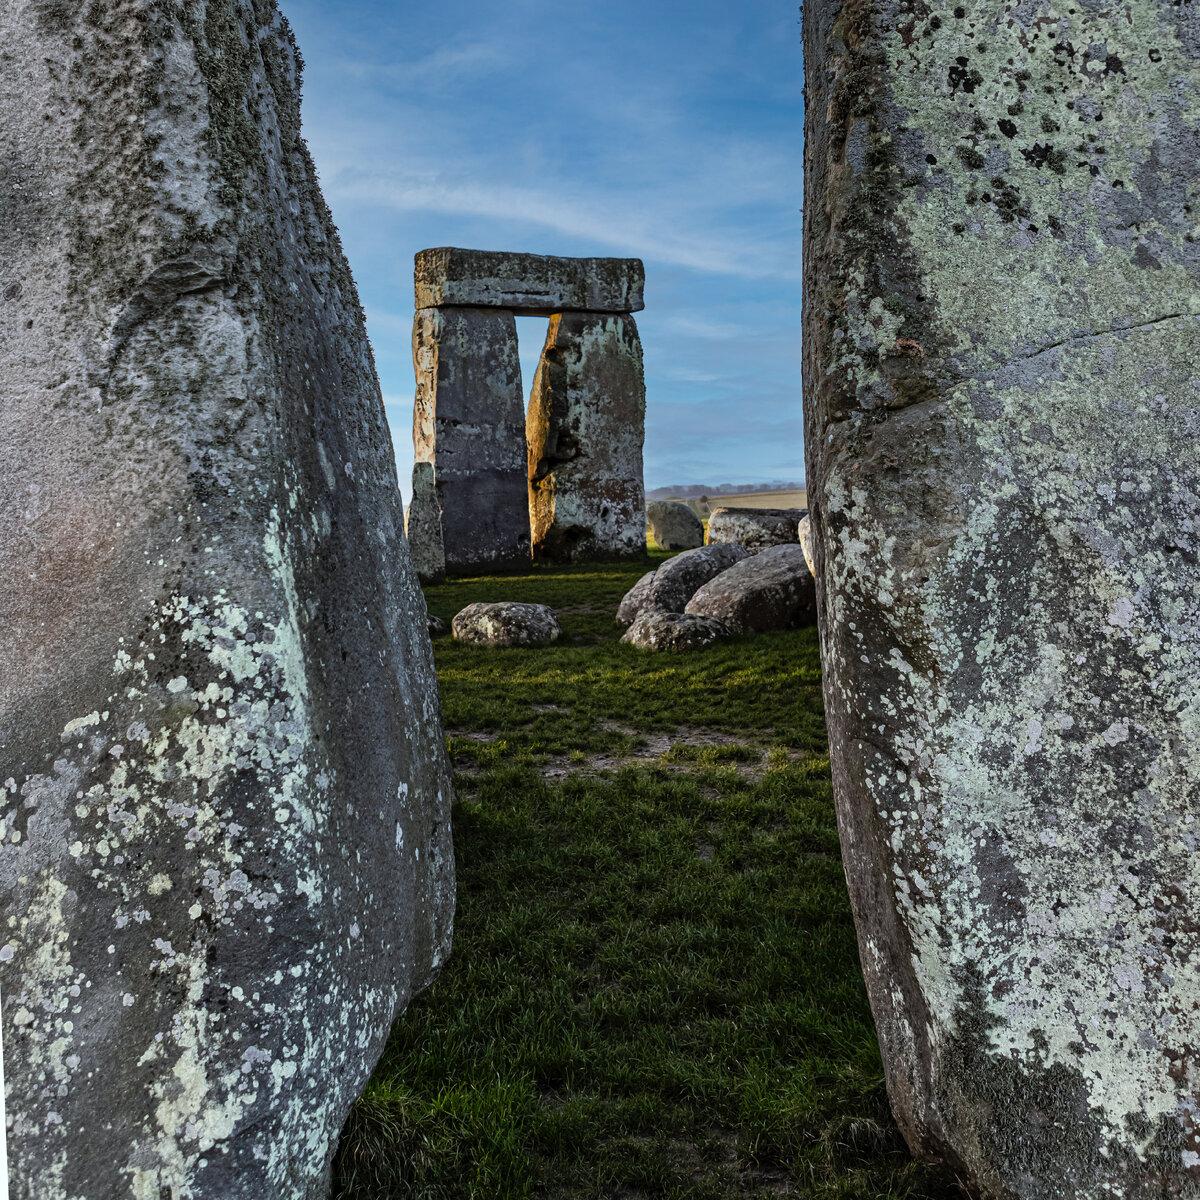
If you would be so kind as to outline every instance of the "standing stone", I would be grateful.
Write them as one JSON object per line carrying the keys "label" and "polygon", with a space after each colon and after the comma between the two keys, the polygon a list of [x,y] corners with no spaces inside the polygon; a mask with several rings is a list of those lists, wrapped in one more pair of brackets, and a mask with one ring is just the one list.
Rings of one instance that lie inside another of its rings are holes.
{"label": "standing stone", "polygon": [[[413,435],[416,461],[433,464],[434,493],[426,489],[419,509],[422,521],[432,524],[439,513],[445,571],[453,576],[528,568],[531,560],[525,453],[525,414],[515,320],[512,313],[480,308],[428,308],[418,310],[414,319],[413,353],[417,382]],[[418,504],[414,475],[414,505]]]}
{"label": "standing stone", "polygon": [[412,477],[413,497],[406,515],[406,532],[412,561],[421,582],[427,584],[440,582],[445,579],[446,571],[441,512],[435,485],[433,463],[426,461],[415,462]]}
{"label": "standing stone", "polygon": [[833,774],[846,867],[894,1113],[914,1150],[944,1160],[977,1195],[990,1198],[1191,1197],[1200,1185],[1200,859],[1195,810],[1200,799],[1200,477],[1200,246],[1194,196],[1200,152],[1200,31],[1194,6],[1140,0],[1118,7],[964,0],[954,10],[818,0],[804,7],[807,74],[805,360],[806,449]]}
{"label": "standing stone", "polygon": [[10,0],[0,10],[0,462],[0,974],[12,1200],[324,1198],[332,1148],[397,1016],[448,953],[454,892],[449,820],[451,793],[424,605],[409,561],[390,438],[355,287],[299,131],[299,53],[271,0],[186,5]]}
{"label": "standing stone", "polygon": [[641,345],[633,317],[568,311],[552,317],[535,381],[527,421],[530,520],[535,559],[558,562],[640,556],[646,553],[646,521],[642,461],[646,402]]}

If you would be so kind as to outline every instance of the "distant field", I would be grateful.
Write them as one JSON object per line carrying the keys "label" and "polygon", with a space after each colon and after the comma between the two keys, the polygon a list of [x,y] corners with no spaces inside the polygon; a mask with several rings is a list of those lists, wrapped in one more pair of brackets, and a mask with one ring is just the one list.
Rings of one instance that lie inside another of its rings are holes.
{"label": "distant field", "polygon": [[707,516],[709,512],[718,507],[771,508],[807,508],[807,498],[805,489],[713,496],[707,498],[705,502],[695,496],[681,500],[703,516]]}

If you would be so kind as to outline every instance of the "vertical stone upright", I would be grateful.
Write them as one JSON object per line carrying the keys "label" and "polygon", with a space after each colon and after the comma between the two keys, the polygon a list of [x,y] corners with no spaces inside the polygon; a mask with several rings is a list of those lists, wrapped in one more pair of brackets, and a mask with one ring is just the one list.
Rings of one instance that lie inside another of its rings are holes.
{"label": "vertical stone upright", "polygon": [[820,0],[806,5],[805,320],[806,453],[833,774],[846,868],[894,1112],[914,1150],[944,1160],[982,1197],[1185,1197],[1200,1188],[1200,841],[1200,459],[1200,240],[1195,198],[1200,158],[1200,26],[1193,6],[1144,0],[1117,7],[967,0],[941,8]]}
{"label": "vertical stone upright", "polygon": [[[419,308],[414,319],[413,350],[417,387],[414,415],[414,446],[417,465],[431,464],[434,488],[414,486],[413,506],[423,527],[439,528],[444,568],[450,574],[488,573],[527,567],[531,559],[525,476],[524,403],[515,320],[511,311],[473,307]],[[430,576],[433,563],[417,559],[422,574]],[[436,536],[417,545],[432,545]]]}
{"label": "vertical stone upright", "polygon": [[454,893],[449,820],[451,792],[424,606],[409,561],[390,439],[355,287],[299,130],[299,56],[273,0],[211,0],[206,4],[7,0],[0,20],[0,616],[0,966],[10,1181],[14,1200],[185,1197],[200,1200],[325,1197],[336,1137],[398,1014],[448,953]]}
{"label": "vertical stone upright", "polygon": [[535,380],[526,425],[529,474],[529,509],[535,559],[562,562],[610,557],[638,556],[645,553],[646,525],[642,459],[646,399],[641,344],[632,316],[574,311],[553,315]]}

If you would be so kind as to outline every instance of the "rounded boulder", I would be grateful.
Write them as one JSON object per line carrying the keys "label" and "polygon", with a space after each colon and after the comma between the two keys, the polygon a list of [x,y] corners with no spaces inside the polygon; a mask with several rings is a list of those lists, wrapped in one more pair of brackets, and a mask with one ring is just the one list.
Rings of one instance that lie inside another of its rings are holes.
{"label": "rounded boulder", "polygon": [[454,639],[468,644],[501,647],[534,647],[548,645],[561,636],[561,626],[553,610],[546,605],[517,602],[481,602],[469,605],[454,617],[451,626]]}
{"label": "rounded boulder", "polygon": [[809,569],[803,547],[799,545],[782,545],[767,548],[739,562],[698,589],[686,606],[685,614],[719,620],[735,633],[762,632],[800,627],[816,622],[816,603],[815,582]]}
{"label": "rounded boulder", "polygon": [[647,516],[654,542],[663,550],[685,550],[701,547],[704,543],[704,528],[701,520],[689,506],[678,501],[658,500],[647,504]]}
{"label": "rounded boulder", "polygon": [[733,633],[722,621],[707,617],[678,613],[648,610],[641,613],[622,638],[622,642],[646,651],[683,651],[701,649],[717,641],[728,639]]}

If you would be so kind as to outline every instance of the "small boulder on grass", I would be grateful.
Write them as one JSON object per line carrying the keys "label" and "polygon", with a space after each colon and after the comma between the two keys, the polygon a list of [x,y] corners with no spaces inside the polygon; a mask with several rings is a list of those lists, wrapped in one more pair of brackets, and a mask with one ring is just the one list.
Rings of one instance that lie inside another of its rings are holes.
{"label": "small boulder on grass", "polygon": [[502,647],[534,647],[548,645],[561,635],[561,626],[553,610],[546,605],[517,602],[480,603],[470,604],[452,619],[452,632],[455,639],[469,644]]}
{"label": "small boulder on grass", "polygon": [[697,590],[686,607],[686,614],[718,620],[738,634],[795,628],[816,623],[816,603],[815,582],[809,569],[803,547],[799,545],[781,545],[766,548],[729,568]]}
{"label": "small boulder on grass", "polygon": [[647,517],[655,543],[663,550],[685,550],[700,547],[704,542],[704,528],[702,522],[689,506],[678,501],[658,500],[647,504]]}
{"label": "small boulder on grass", "polygon": [[732,636],[731,631],[719,620],[686,614],[648,610],[642,612],[620,640],[642,650],[660,651],[665,650],[679,651],[701,649],[715,642]]}

